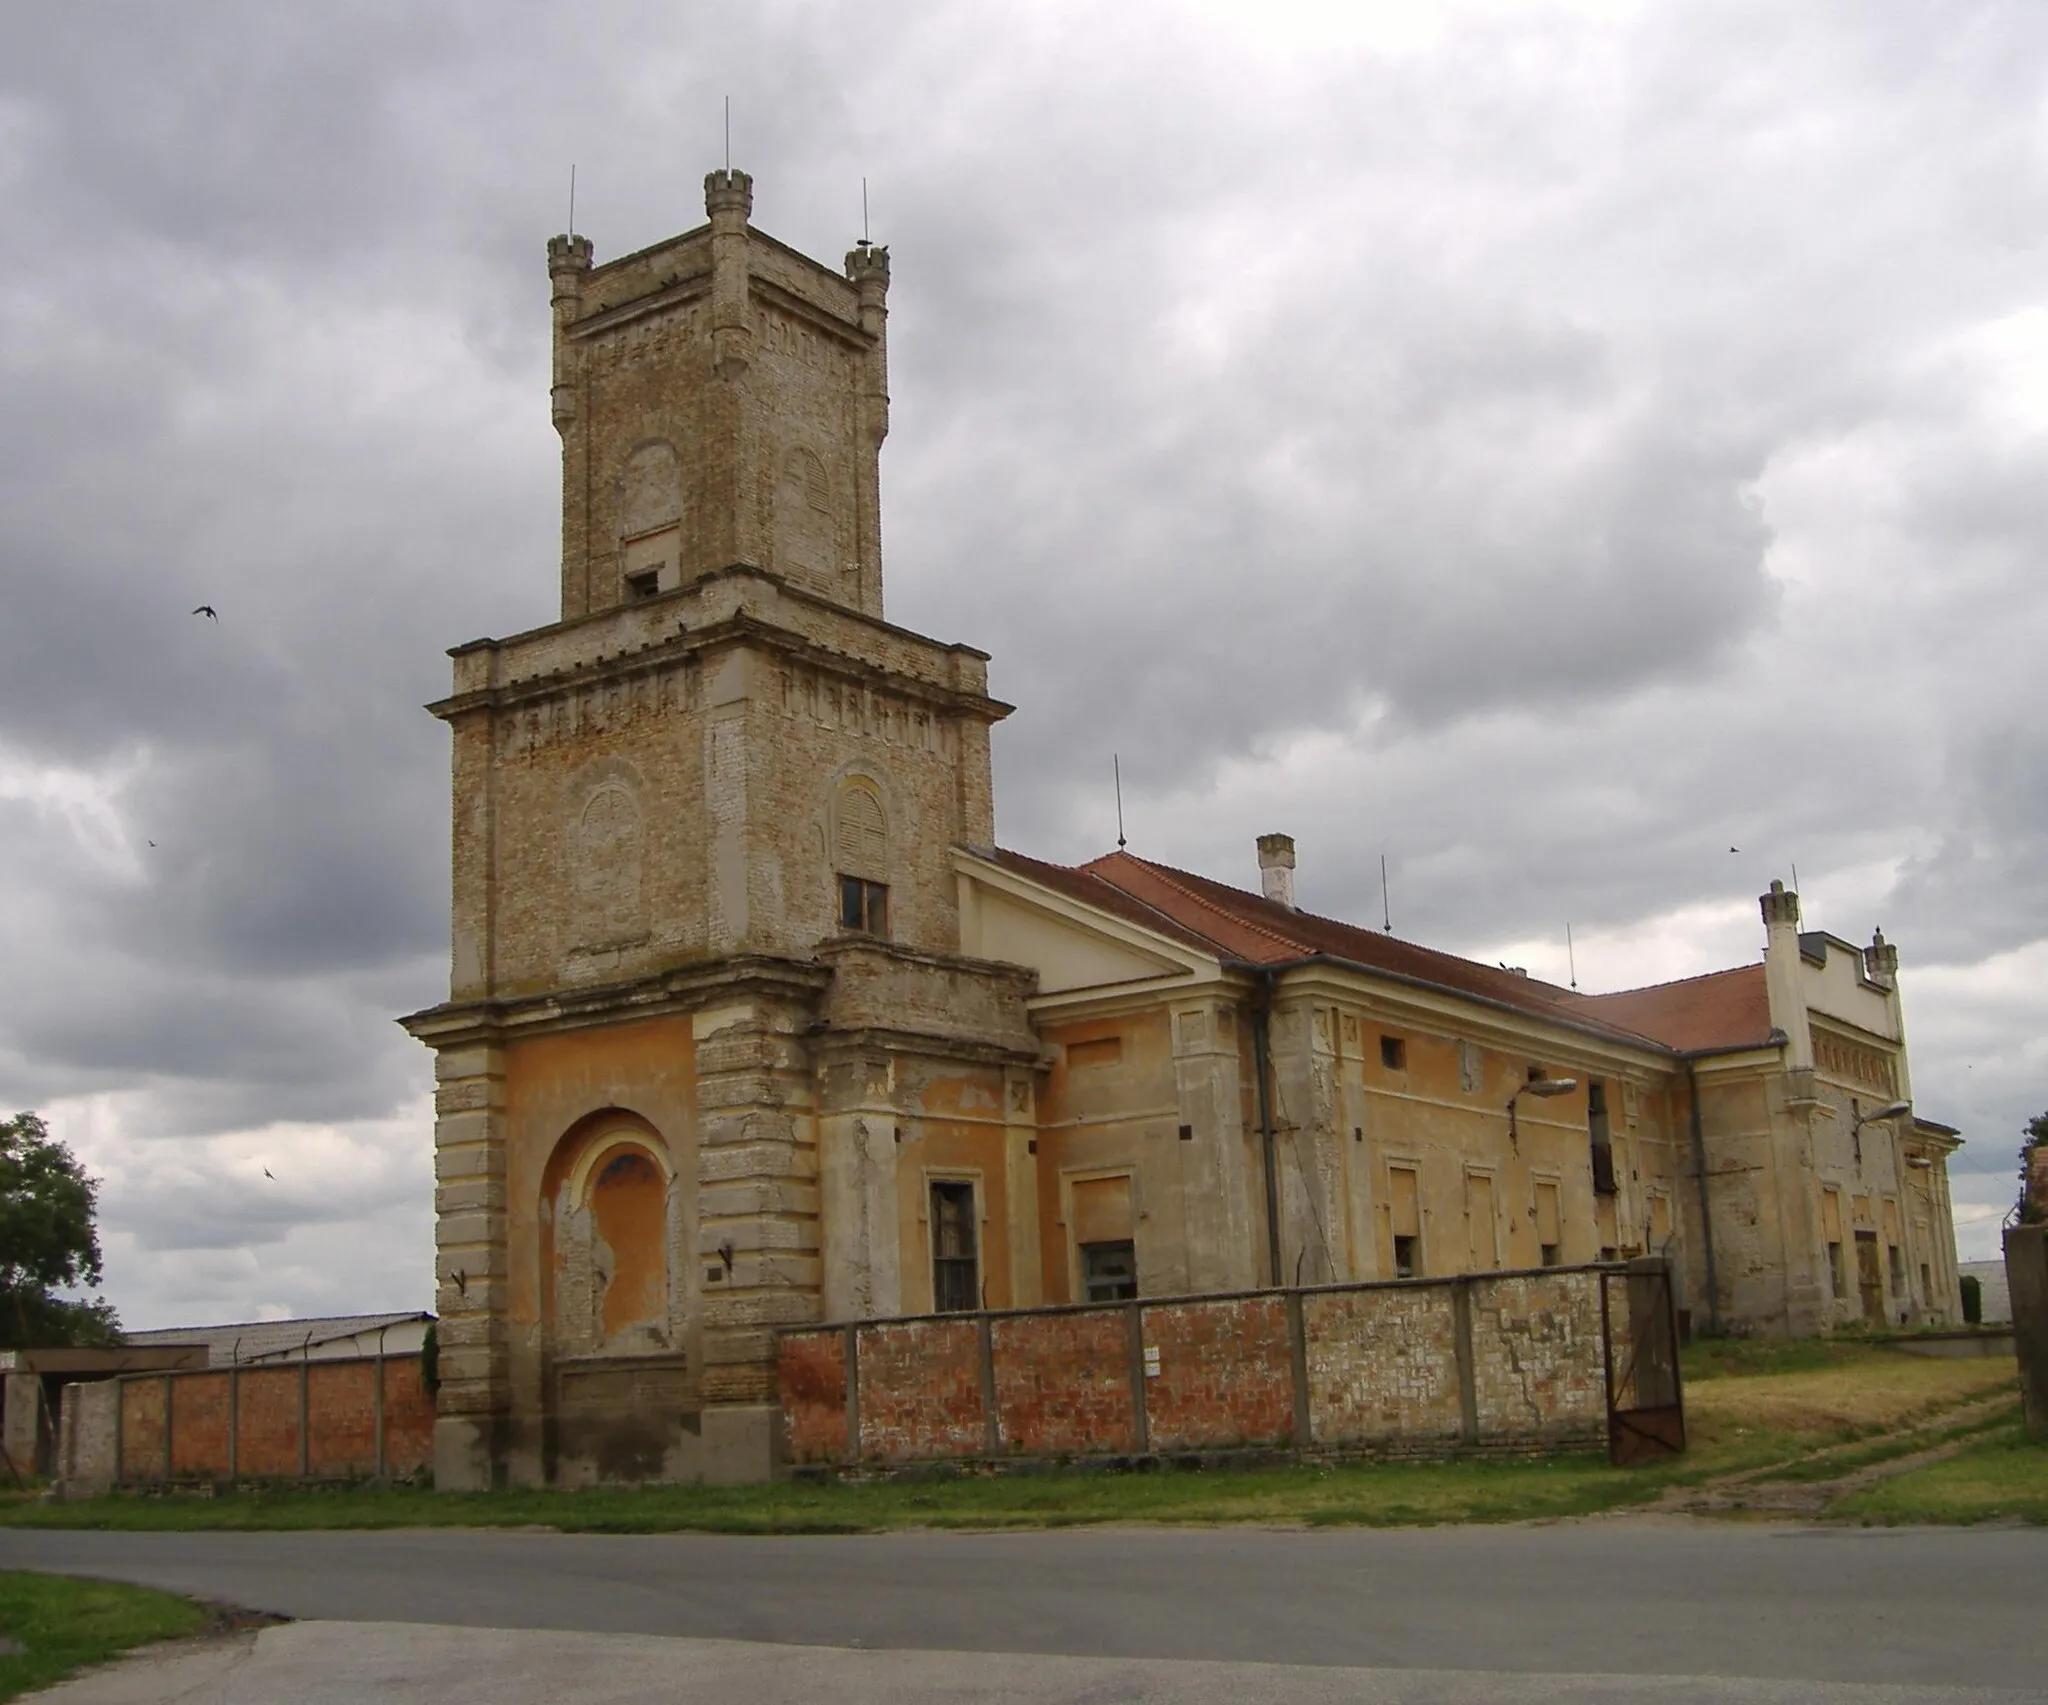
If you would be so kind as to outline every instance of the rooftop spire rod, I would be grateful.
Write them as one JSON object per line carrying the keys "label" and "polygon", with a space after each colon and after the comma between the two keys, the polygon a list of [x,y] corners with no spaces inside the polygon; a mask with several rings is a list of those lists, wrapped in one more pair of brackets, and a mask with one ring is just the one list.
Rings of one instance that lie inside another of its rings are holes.
{"label": "rooftop spire rod", "polygon": [[870,245],[870,229],[867,179],[864,175],[861,180],[862,190],[862,246]]}
{"label": "rooftop spire rod", "polygon": [[1382,880],[1383,906],[1383,930],[1387,933],[1392,933],[1387,865],[1386,857],[1383,852],[1380,856],[1380,872]]}
{"label": "rooftop spire rod", "polygon": [[1118,830],[1117,845],[1120,850],[1126,847],[1120,779],[1120,755],[1113,753],[1113,776],[1115,784],[1115,792]]}
{"label": "rooftop spire rod", "polygon": [[1566,927],[1568,955],[1568,962],[1570,969],[1570,986],[1575,990],[1578,986],[1575,964],[1575,952],[1573,941],[1571,924],[1567,921]]}
{"label": "rooftop spire rod", "polygon": [[730,98],[729,94],[724,97],[724,158],[725,170],[729,176],[731,170],[731,127]]}
{"label": "rooftop spire rod", "polygon": [[568,234],[572,236],[575,234],[575,215],[576,165],[572,162],[569,179]]}

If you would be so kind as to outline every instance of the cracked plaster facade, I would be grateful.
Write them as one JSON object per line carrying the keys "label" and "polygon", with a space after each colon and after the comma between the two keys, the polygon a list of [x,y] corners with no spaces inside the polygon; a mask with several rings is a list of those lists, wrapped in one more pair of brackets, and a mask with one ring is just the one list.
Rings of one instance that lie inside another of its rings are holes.
{"label": "cracked plaster facade", "polygon": [[[1811,1332],[1862,1313],[1829,1272],[1825,1188],[1837,1191],[1843,1226],[1887,1237],[1877,1304],[1889,1319],[1955,1316],[1942,1126],[1850,1125],[1852,1098],[1908,1098],[1893,952],[1797,935],[1797,896],[1766,897],[1770,1033],[1701,1052],[1556,1000],[1493,997],[1321,953],[1249,955],[1241,944],[1292,913],[1292,843],[1262,844],[1268,924],[1205,936],[1200,914],[1096,898],[994,848],[989,730],[1010,708],[988,695],[986,654],[893,628],[883,618],[878,455],[887,430],[887,250],[859,244],[834,272],[753,229],[746,173],[709,175],[704,226],[600,266],[584,237],[553,239],[554,419],[563,443],[561,620],[528,633],[456,647],[452,694],[431,707],[453,733],[453,928],[450,999],[403,1022],[435,1052],[440,1486],[766,1477],[779,1459],[776,1330],[824,1320],[919,1314],[936,1305],[934,1185],[970,1188],[974,1301],[1002,1309],[1084,1300],[1091,1280],[1081,1233],[1128,1246],[1145,1296],[1338,1282],[1588,1261],[1657,1247],[1677,1260],[1688,1308],[1734,1329]],[[1614,1176],[1597,1176],[1588,1148],[1591,1084],[1607,1095]],[[1533,1070],[1577,1079],[1572,1095],[1503,1107]]]}

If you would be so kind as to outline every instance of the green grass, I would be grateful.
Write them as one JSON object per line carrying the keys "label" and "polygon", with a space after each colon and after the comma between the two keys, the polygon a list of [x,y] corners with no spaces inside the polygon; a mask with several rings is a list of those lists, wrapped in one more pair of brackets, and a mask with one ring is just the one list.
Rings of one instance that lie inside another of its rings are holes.
{"label": "green grass", "polygon": [[1745,1338],[1699,1338],[1681,1351],[1681,1369],[1687,1385],[1718,1378],[1815,1372],[1866,1361],[1879,1350],[1859,1334],[1844,1331],[1831,1337],[1806,1339]]}
{"label": "green grass", "polygon": [[1117,1523],[1198,1524],[1245,1522],[1322,1525],[1400,1525],[1540,1519],[1594,1513],[1652,1499],[1669,1481],[1668,1469],[1615,1470],[1597,1457],[1566,1457],[1532,1462],[1451,1462],[1025,1475],[968,1475],[936,1480],[804,1483],[734,1488],[683,1486],[440,1495],[419,1489],[253,1490],[218,1496],[124,1494],[61,1504],[0,1501],[0,1522],[19,1526],[189,1530],[357,1529],[438,1526],[542,1526],[570,1532],[861,1533],[916,1527],[993,1529]]}
{"label": "green grass", "polygon": [[143,1643],[191,1635],[207,1624],[208,1614],[192,1602],[155,1591],[120,1584],[22,1572],[0,1572],[0,1632],[24,1649],[0,1655],[0,1701],[12,1700]]}
{"label": "green grass", "polygon": [[1827,1512],[1830,1517],[1884,1525],[1915,1523],[1973,1523],[2005,1519],[2048,1525],[2048,1444],[2028,1438],[2019,1424],[2009,1423],[1945,1461],[1899,1475],[1837,1501]]}

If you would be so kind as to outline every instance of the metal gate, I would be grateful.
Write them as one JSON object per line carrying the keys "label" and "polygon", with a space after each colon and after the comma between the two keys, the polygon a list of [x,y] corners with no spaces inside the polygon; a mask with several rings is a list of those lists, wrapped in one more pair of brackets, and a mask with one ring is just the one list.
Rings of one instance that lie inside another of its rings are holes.
{"label": "metal gate", "polygon": [[1682,1453],[1686,1442],[1673,1272],[1667,1260],[1650,1256],[1602,1273],[1602,1305],[1610,1461],[1621,1467]]}

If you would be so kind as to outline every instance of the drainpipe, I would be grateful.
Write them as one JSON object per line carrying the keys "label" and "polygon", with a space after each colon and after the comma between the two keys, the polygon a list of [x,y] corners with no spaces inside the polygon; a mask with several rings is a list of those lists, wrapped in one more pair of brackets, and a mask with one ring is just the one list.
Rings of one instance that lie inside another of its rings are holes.
{"label": "drainpipe", "polygon": [[1719,1330],[1717,1273],[1709,1198],[1699,1087],[1695,1061],[1689,1058],[1686,1062],[1690,1095],[1690,1131],[1700,1199],[1707,1298],[1707,1333],[1717,1335]]}
{"label": "drainpipe", "polygon": [[1275,1128],[1273,1123],[1270,1084],[1271,1062],[1269,1021],[1277,974],[1269,968],[1255,972],[1253,992],[1249,1010],[1252,1027],[1264,1184],[1271,1287],[1278,1289],[1284,1285]]}

